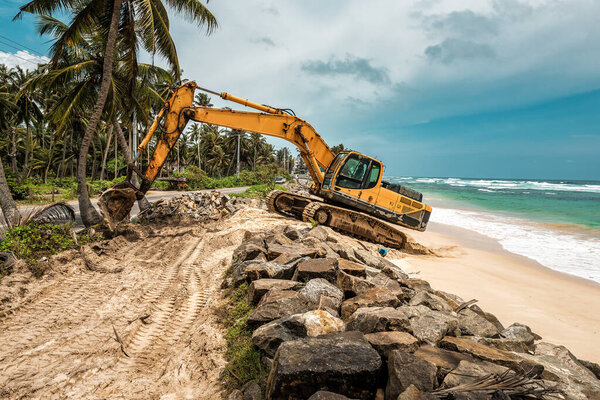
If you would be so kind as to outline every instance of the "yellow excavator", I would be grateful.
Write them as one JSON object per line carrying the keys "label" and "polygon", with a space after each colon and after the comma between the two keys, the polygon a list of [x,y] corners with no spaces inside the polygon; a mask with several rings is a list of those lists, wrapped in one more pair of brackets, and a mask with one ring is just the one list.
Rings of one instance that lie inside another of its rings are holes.
{"label": "yellow excavator", "polygon": [[[115,225],[127,216],[136,200],[142,198],[150,187],[189,120],[282,138],[292,143],[298,148],[313,181],[309,196],[276,190],[269,194],[266,201],[269,210],[290,217],[308,221],[312,220],[346,234],[377,243],[390,248],[403,249],[408,237],[393,224],[420,231],[425,231],[432,209],[422,202],[422,194],[400,185],[391,184],[382,180],[384,165],[376,159],[354,151],[342,151],[336,155],[309,123],[297,117],[289,110],[270,107],[236,97],[224,92],[220,93],[198,87],[193,81],[178,87],[158,114],[138,149],[137,158],[145,151],[154,134],[158,135],[156,146],[145,172],[140,171],[133,163],[128,166],[127,179],[104,193],[98,203],[109,228],[114,229]],[[194,90],[201,90],[259,111],[244,111],[194,106]],[[142,180],[138,189],[130,182],[134,171]]]}

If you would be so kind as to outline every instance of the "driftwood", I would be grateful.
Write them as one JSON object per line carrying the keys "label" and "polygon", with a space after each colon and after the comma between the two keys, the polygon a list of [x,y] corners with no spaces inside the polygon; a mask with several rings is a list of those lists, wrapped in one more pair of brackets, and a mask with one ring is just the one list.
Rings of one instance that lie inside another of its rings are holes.
{"label": "driftwood", "polygon": [[458,307],[455,311],[456,313],[460,313],[459,312],[473,304],[477,303],[479,301],[476,299],[472,299],[472,300],[465,302],[458,306]]}
{"label": "driftwood", "polygon": [[543,381],[537,378],[537,373],[533,371],[523,374],[519,374],[508,369],[507,371],[499,375],[495,374],[491,374],[480,377],[472,377],[476,380],[472,382],[445,389],[441,389],[431,392],[431,394],[441,399],[454,398],[453,394],[464,393],[473,393],[492,394],[497,391],[501,391],[513,398],[549,399],[560,398],[561,392],[552,387],[546,387]]}

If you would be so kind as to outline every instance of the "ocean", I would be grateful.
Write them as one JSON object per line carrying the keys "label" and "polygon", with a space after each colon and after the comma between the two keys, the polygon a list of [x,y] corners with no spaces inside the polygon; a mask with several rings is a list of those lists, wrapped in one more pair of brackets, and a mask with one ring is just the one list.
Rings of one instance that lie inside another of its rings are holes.
{"label": "ocean", "polygon": [[600,181],[509,179],[484,179],[431,177],[385,177],[388,181],[399,183],[424,193],[424,202],[434,207],[430,221],[457,226],[472,230],[496,240],[508,251],[525,256],[555,270],[600,282]]}

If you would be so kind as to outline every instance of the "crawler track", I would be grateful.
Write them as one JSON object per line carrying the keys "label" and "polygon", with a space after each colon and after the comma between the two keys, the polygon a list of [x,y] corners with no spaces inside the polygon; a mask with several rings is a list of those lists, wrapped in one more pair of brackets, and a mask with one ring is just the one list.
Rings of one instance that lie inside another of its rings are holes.
{"label": "crawler track", "polygon": [[267,208],[271,211],[289,217],[300,219],[306,222],[313,220],[322,225],[328,226],[342,233],[353,237],[372,242],[391,248],[398,249],[404,249],[408,238],[403,232],[376,218],[364,213],[332,205],[311,197],[280,191],[272,191],[267,198]]}

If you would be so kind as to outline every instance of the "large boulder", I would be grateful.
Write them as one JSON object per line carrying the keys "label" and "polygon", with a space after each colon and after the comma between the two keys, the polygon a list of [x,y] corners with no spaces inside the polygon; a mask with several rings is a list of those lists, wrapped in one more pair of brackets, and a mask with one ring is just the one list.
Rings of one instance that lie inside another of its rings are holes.
{"label": "large boulder", "polygon": [[391,290],[398,292],[402,292],[402,287],[398,281],[381,272],[379,272],[367,279],[372,283],[377,286],[381,286],[389,288]]}
{"label": "large boulder", "polygon": [[281,264],[274,262],[268,262],[250,265],[246,267],[244,272],[246,280],[249,282],[260,279],[291,279],[295,270],[295,266],[293,263],[287,264]]}
{"label": "large boulder", "polygon": [[263,350],[268,354],[272,356],[282,342],[310,336],[317,336],[344,330],[344,324],[342,320],[323,310],[315,310],[304,313],[293,315],[275,320],[256,329],[253,333],[252,340],[255,345]]}
{"label": "large boulder", "polygon": [[336,281],[337,271],[337,258],[320,258],[318,259],[308,259],[299,263],[296,269],[294,280],[305,282],[317,278],[323,278],[332,283]]}
{"label": "large boulder", "polygon": [[412,298],[409,303],[409,305],[414,306],[423,305],[433,310],[440,311],[448,312],[448,313],[453,311],[452,307],[445,300],[438,296],[430,292],[425,291],[421,291],[416,293]]}
{"label": "large boulder", "polygon": [[407,389],[398,396],[396,400],[437,400],[438,397],[421,391],[414,385],[410,385]]}
{"label": "large boulder", "polygon": [[360,263],[359,259],[355,257],[354,249],[350,246],[340,243],[328,243],[331,249],[335,252],[342,258],[356,263]]}
{"label": "large boulder", "polygon": [[241,262],[257,258],[260,254],[264,254],[267,252],[262,238],[258,238],[257,240],[253,241],[247,241],[236,249],[232,255],[232,259],[236,262]]}
{"label": "large boulder", "polygon": [[365,266],[342,258],[338,260],[338,266],[339,270],[344,272],[350,275],[355,276],[361,278],[367,278],[366,270]]}
{"label": "large boulder", "polygon": [[458,318],[459,328],[462,335],[483,337],[488,338],[498,337],[500,332],[496,326],[485,318],[469,308],[465,308],[458,313]]}
{"label": "large boulder", "polygon": [[281,318],[295,314],[303,313],[309,311],[314,308],[313,304],[301,294],[292,290],[286,290],[272,289],[265,294],[259,302],[256,309],[248,315],[247,320],[249,324],[263,324]]}
{"label": "large boulder", "polygon": [[448,373],[443,381],[443,386],[448,388],[476,381],[479,379],[491,374],[501,375],[508,370],[508,368],[489,362],[474,359],[472,360],[464,360],[460,361],[458,366]]}
{"label": "large boulder", "polygon": [[476,361],[471,355],[446,350],[426,344],[424,344],[414,352],[415,355],[435,365],[437,369],[437,381],[442,382],[448,373],[458,367],[459,363],[462,361]]}
{"label": "large boulder", "polygon": [[320,304],[323,297],[331,298],[333,308],[337,311],[342,303],[344,294],[340,289],[328,281],[322,278],[316,278],[308,281],[300,291],[302,295],[315,304]]}
{"label": "large boulder", "polygon": [[341,290],[343,290],[347,297],[351,297],[362,294],[376,286],[375,284],[365,279],[350,275],[342,271],[338,271],[337,277],[336,284]]}
{"label": "large boulder", "polygon": [[347,330],[354,330],[367,333],[390,331],[399,331],[412,332],[409,317],[404,311],[390,307],[365,307],[356,310],[347,321]]}
{"label": "large boulder", "polygon": [[305,399],[321,390],[334,390],[338,393],[351,398],[362,399],[373,399],[376,392],[377,379],[382,363],[380,357],[367,341],[343,337],[336,337],[310,338],[291,341],[281,344],[276,354],[266,387],[267,398],[275,400],[284,399]]}
{"label": "large boulder", "polygon": [[266,255],[261,253],[255,258],[250,260],[242,261],[234,261],[232,265],[232,276],[233,282],[236,286],[240,284],[246,280],[245,269],[253,265],[259,265],[267,262]]}
{"label": "large boulder", "polygon": [[288,280],[276,279],[259,279],[252,282],[249,286],[247,296],[248,294],[248,301],[251,303],[257,303],[268,291],[273,289],[286,290],[296,290],[301,288],[304,286],[302,283]]}
{"label": "large boulder", "polygon": [[381,270],[381,272],[389,277],[398,281],[400,281],[404,279],[408,279],[409,277],[402,269],[394,264],[389,263],[391,264],[386,264]]}
{"label": "large boulder", "polygon": [[413,354],[399,350],[394,350],[390,352],[388,360],[388,382],[386,388],[386,399],[395,399],[412,384],[421,391],[432,391],[437,385],[437,380],[436,375],[437,369],[435,365]]}
{"label": "large boulder", "polygon": [[403,306],[399,309],[409,317],[410,325],[410,332],[420,340],[431,343],[438,343],[445,335],[459,335],[458,325],[458,321],[457,317],[445,312],[431,310],[427,307],[422,305],[416,306]]}
{"label": "large boulder", "polygon": [[415,292],[426,291],[432,292],[433,291],[430,285],[427,281],[419,279],[413,278],[410,278],[406,279],[402,279],[400,282],[403,287],[406,287],[415,291]]}
{"label": "large boulder", "polygon": [[477,336],[465,336],[463,337],[474,341],[481,344],[501,350],[505,351],[523,353],[531,351],[523,342],[513,339],[505,338],[489,338]]}
{"label": "large boulder", "polygon": [[389,288],[382,286],[377,286],[357,296],[344,301],[341,306],[341,314],[343,318],[347,318],[359,308],[366,307],[396,307],[400,305],[400,301],[396,295]]}
{"label": "large boulder", "polygon": [[507,367],[519,373],[530,372],[542,372],[544,368],[538,363],[532,360],[527,360],[524,358],[525,354],[521,355],[514,353],[510,353],[481,344],[468,339],[463,338],[446,336],[439,342],[439,347],[452,351],[469,354],[479,359]]}
{"label": "large boulder", "polygon": [[387,358],[390,352],[394,350],[401,350],[407,352],[415,352],[419,347],[419,340],[407,332],[395,331],[390,331],[388,332],[379,332],[366,334],[365,337],[369,342],[379,353],[383,357]]}
{"label": "large boulder", "polygon": [[297,257],[308,257],[313,258],[317,257],[318,253],[318,249],[308,247],[301,245],[296,244],[288,245],[283,245],[275,243],[268,246],[267,253],[269,260],[273,260],[283,254],[288,254],[293,255]]}
{"label": "large boulder", "polygon": [[305,237],[311,237],[317,239],[318,241],[325,242],[329,236],[329,228],[323,227],[325,226],[318,225],[313,228],[305,234]]}
{"label": "large boulder", "polygon": [[541,337],[533,332],[528,326],[519,323],[515,323],[500,332],[500,336],[511,339],[519,341],[525,344],[529,348],[533,348],[535,340],[541,339]]}

